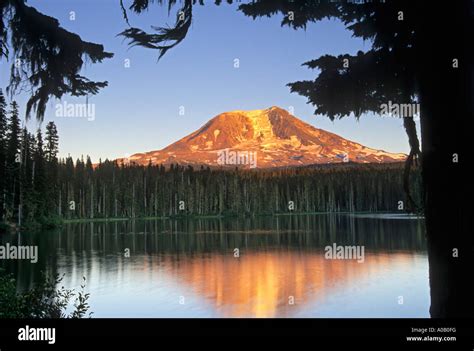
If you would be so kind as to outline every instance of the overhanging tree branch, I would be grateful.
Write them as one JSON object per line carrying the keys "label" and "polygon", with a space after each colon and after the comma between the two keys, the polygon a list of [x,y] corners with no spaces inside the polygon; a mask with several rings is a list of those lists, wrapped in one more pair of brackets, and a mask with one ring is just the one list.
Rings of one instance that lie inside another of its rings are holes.
{"label": "overhanging tree branch", "polygon": [[[25,5],[24,0],[10,0],[1,2],[0,9],[2,16],[0,27],[0,38],[2,42],[0,56],[12,61],[10,73],[10,83],[6,91],[13,95],[28,85],[33,93],[27,103],[26,118],[30,118],[32,112],[37,120],[43,120],[47,103],[51,97],[61,98],[64,94],[70,94],[74,96],[95,95],[101,88],[107,86],[107,82],[94,82],[81,75],[80,72],[87,60],[93,63],[98,63],[107,58],[111,58],[113,54],[104,51],[104,46],[84,41],[76,34],[67,31],[60,26],[57,19],[44,15],[32,7]],[[11,48],[11,57],[9,55],[7,48]],[[7,38],[11,38],[8,44]]]}

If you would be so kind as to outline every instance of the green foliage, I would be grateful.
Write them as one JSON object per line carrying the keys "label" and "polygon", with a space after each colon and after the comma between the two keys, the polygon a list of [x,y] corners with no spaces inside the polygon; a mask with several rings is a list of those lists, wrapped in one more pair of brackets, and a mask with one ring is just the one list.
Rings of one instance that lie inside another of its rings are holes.
{"label": "green foliage", "polygon": [[77,35],[61,28],[57,19],[40,13],[34,8],[26,5],[26,0],[8,1],[0,1],[0,59],[12,60],[8,90],[12,95],[19,91],[32,91],[26,106],[26,117],[28,118],[33,111],[37,119],[42,121],[44,116],[47,104],[51,97],[60,98],[64,95],[80,96],[93,95],[106,86],[108,82],[94,82],[80,74],[86,60],[93,63],[102,62],[105,58],[110,58],[114,55],[104,51],[104,46],[84,41]]}
{"label": "green foliage", "polygon": [[[50,279],[43,275],[41,281],[31,289],[25,292],[17,292],[15,280],[10,274],[6,274],[0,268],[0,318],[86,318],[89,308],[88,300],[91,294],[85,292],[85,278],[80,290],[76,294],[73,289],[66,289],[62,286],[58,289],[63,277],[56,275],[54,279]],[[66,310],[74,298],[74,309],[68,315]]]}
{"label": "green foliage", "polygon": [[56,126],[51,120],[46,126],[46,143],[45,148],[46,160],[49,162],[53,162],[57,161],[58,146],[59,138]]}
{"label": "green foliage", "polygon": [[5,176],[4,189],[2,189],[2,194],[4,194],[5,202],[5,210],[4,217],[6,222],[15,217],[15,211],[18,207],[20,199],[20,175],[19,158],[21,147],[21,129],[17,103],[12,101],[7,125],[7,129],[5,135],[6,140],[5,153],[5,164],[0,167],[4,168]]}
{"label": "green foliage", "polygon": [[62,224],[57,209],[57,204],[55,200],[58,190],[57,184],[58,146],[58,139],[56,127],[53,122],[48,123],[46,130],[46,138],[44,143],[41,130],[39,128],[35,136],[26,129],[21,129],[17,103],[12,101],[10,111],[6,111],[6,101],[0,89],[0,218],[0,222],[4,222],[2,230],[7,231],[11,224],[19,225],[25,227],[34,227],[43,226],[49,228]]}

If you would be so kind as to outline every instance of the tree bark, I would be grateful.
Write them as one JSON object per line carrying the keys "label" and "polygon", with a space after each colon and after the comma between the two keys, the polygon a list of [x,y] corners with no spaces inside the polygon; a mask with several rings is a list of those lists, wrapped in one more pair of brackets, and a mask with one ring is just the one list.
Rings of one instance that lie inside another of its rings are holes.
{"label": "tree bark", "polygon": [[[420,81],[422,152],[422,167],[428,252],[431,302],[430,313],[432,318],[447,317],[474,317],[474,287],[472,273],[474,266],[473,225],[472,176],[466,171],[466,165],[472,165],[472,134],[473,108],[471,100],[474,98],[472,82],[473,77],[471,48],[472,44],[470,9],[469,0],[454,1],[447,6],[427,4],[420,8],[421,22],[419,53]],[[454,59],[458,59],[459,68],[453,67]]]}

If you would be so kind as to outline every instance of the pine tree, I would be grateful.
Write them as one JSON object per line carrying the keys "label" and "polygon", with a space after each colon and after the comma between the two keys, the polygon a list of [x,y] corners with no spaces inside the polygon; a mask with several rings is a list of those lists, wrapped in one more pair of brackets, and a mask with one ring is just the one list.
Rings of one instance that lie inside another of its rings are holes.
{"label": "pine tree", "polygon": [[46,175],[46,181],[48,185],[47,190],[46,208],[50,215],[61,214],[61,200],[58,198],[61,196],[58,187],[58,148],[59,138],[56,126],[51,120],[46,126],[45,148],[44,148],[46,167],[45,171]]}
{"label": "pine tree", "polygon": [[33,160],[33,172],[34,176],[33,181],[35,198],[35,202],[37,206],[37,211],[36,215],[41,217],[47,215],[46,210],[46,198],[45,198],[47,186],[46,185],[45,162],[45,158],[43,141],[42,132],[38,128],[36,136],[36,144],[34,149]]}
{"label": "pine tree", "polygon": [[20,172],[19,179],[19,188],[20,188],[18,213],[21,218],[19,216],[19,223],[24,224],[34,222],[37,214],[37,205],[35,201],[36,198],[34,190],[33,181],[35,174],[33,154],[34,154],[35,143],[35,139],[33,135],[29,133],[26,127],[24,127],[21,134],[21,160],[19,172]]}
{"label": "pine tree", "polygon": [[17,102],[12,102],[9,121],[7,131],[7,139],[6,166],[6,220],[18,220],[18,212],[20,201],[20,177],[21,155],[20,149],[21,135],[21,131],[18,107]]}
{"label": "pine tree", "polygon": [[0,222],[4,221],[5,210],[6,190],[6,161],[7,139],[7,110],[6,112],[7,105],[2,91],[0,88]]}
{"label": "pine tree", "polygon": [[47,125],[46,128],[45,149],[45,153],[46,161],[50,163],[57,162],[58,147],[58,143],[59,139],[57,130],[56,126],[54,122],[50,121]]}

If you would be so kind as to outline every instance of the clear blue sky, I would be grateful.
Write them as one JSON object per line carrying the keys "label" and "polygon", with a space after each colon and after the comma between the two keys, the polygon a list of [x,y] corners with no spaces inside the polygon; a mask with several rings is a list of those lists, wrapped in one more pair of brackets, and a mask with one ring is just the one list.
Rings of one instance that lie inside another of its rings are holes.
{"label": "clear blue sky", "polygon": [[[85,40],[103,44],[106,50],[116,55],[100,64],[89,64],[83,72],[89,78],[100,81],[107,80],[110,84],[97,95],[89,98],[89,103],[95,103],[96,115],[95,120],[54,117],[57,102],[85,103],[87,99],[66,97],[59,101],[51,101],[45,116],[45,122],[52,120],[57,124],[60,135],[60,157],[70,154],[75,158],[89,154],[95,163],[99,159],[123,157],[138,152],[160,149],[195,130],[217,114],[228,110],[262,109],[275,105],[286,109],[293,105],[296,116],[315,126],[335,133],[368,146],[394,152],[408,152],[408,144],[400,119],[367,115],[358,122],[352,117],[332,122],[324,116],[313,116],[314,107],[306,103],[306,98],[290,92],[286,84],[298,80],[313,79],[317,73],[300,65],[305,62],[325,54],[353,53],[371,48],[369,43],[352,37],[339,21],[327,21],[309,25],[306,31],[280,27],[281,16],[254,20],[237,11],[237,6],[224,3],[219,7],[211,3],[204,6],[195,6],[193,23],[186,39],[157,62],[158,52],[138,47],[130,48],[117,34],[127,28],[117,0],[31,0],[27,3],[42,12],[58,19],[63,27],[78,34]],[[173,25],[175,18],[174,12],[168,19],[166,8],[153,5],[148,13],[137,16],[130,14],[131,25],[149,30],[151,25]],[[2,60],[0,70],[0,87],[6,88],[9,67]],[[23,105],[28,96],[16,96],[17,101]],[[185,106],[185,116],[179,116],[179,106]],[[124,59],[130,59],[131,68],[124,68]],[[235,57],[240,60],[240,69],[233,66]],[[69,19],[70,11],[75,11],[75,22]],[[28,125],[34,129],[38,123],[31,121]]]}

